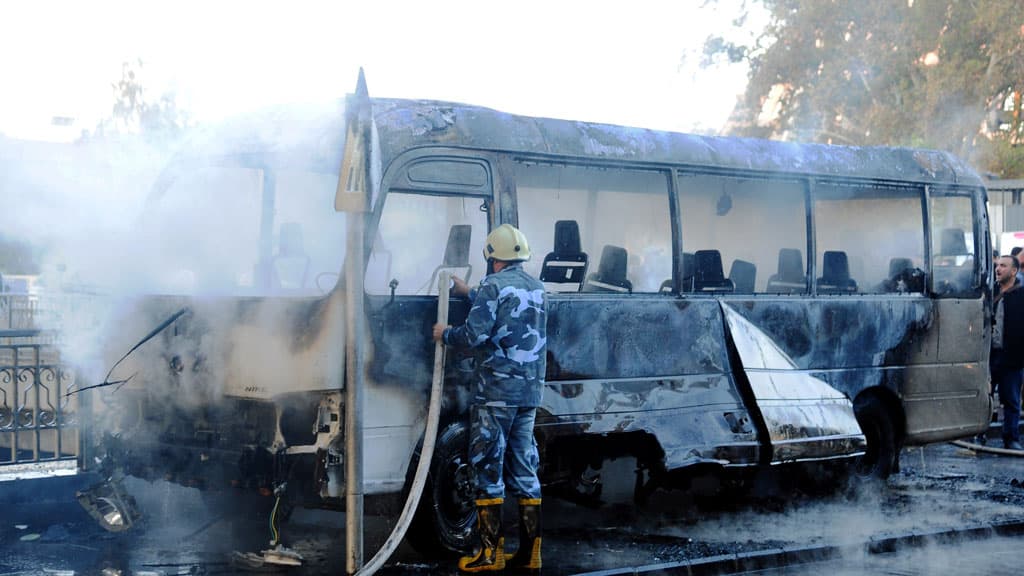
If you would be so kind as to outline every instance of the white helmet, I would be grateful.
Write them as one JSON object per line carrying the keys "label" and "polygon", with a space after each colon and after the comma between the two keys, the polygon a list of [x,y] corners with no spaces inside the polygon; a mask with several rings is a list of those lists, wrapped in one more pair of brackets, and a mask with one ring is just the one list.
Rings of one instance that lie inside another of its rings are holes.
{"label": "white helmet", "polygon": [[483,252],[485,260],[516,261],[525,261],[530,259],[531,253],[525,236],[515,227],[509,224],[503,224],[496,228],[487,236]]}

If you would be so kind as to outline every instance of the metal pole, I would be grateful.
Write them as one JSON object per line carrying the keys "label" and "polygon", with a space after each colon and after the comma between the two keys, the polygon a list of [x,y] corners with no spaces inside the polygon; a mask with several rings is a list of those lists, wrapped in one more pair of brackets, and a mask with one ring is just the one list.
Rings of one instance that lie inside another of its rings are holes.
{"label": "metal pole", "polygon": [[346,140],[339,177],[339,184],[335,199],[335,209],[347,212],[347,244],[345,266],[345,309],[346,327],[345,398],[346,542],[346,574],[354,574],[361,568],[363,561],[363,424],[364,354],[363,330],[364,312],[364,233],[370,198],[368,188],[371,157],[372,112],[363,72],[361,68],[355,94],[348,98],[346,105]]}
{"label": "metal pole", "polygon": [[346,438],[346,574],[355,574],[363,564],[363,427],[364,345],[361,338],[364,312],[363,299],[363,234],[365,212],[348,212],[348,255],[346,259],[346,314],[347,318],[346,353],[345,433]]}

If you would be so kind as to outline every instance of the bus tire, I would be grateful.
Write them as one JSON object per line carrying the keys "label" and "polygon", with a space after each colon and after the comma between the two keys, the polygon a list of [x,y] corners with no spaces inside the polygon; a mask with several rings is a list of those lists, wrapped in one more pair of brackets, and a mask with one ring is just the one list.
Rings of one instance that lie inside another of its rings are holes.
{"label": "bus tire", "polygon": [[885,480],[894,472],[896,458],[896,436],[894,424],[890,413],[881,399],[875,396],[867,396],[855,402],[855,416],[867,440],[867,449],[864,455],[859,458],[855,465],[855,471],[860,478]]}
{"label": "bus tire", "polygon": [[[407,540],[420,554],[433,559],[449,559],[467,552],[472,548],[476,517],[472,489],[470,467],[468,456],[469,428],[467,422],[455,421],[443,428],[437,439],[429,473],[415,515],[407,533]],[[408,476],[410,484],[420,457],[420,450],[418,446]]]}

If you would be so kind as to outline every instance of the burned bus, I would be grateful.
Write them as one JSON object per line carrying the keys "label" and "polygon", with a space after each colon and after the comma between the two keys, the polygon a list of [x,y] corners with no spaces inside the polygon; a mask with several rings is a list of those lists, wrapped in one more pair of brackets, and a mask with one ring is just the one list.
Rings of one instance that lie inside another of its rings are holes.
{"label": "burned bus", "polygon": [[[487,269],[480,250],[490,229],[511,222],[529,237],[535,257],[525,265],[549,290],[547,374],[535,428],[545,494],[587,498],[600,491],[602,463],[619,457],[637,460],[637,495],[678,486],[688,470],[738,472],[797,462],[850,461],[861,474],[885,477],[896,469],[901,447],[969,436],[985,429],[991,412],[988,381],[990,251],[983,182],[968,166],[947,153],[897,148],[862,148],[701,136],[508,114],[482,107],[432,101],[349,97],[364,108],[365,138],[347,138],[343,105],[297,119],[282,109],[190,148],[168,167],[152,191],[147,231],[165,247],[147,262],[158,293],[123,305],[104,344],[109,386],[97,387],[91,449],[103,469],[209,489],[278,492],[309,506],[342,507],[346,483],[346,348],[353,336],[365,345],[362,378],[363,494],[402,499],[419,456],[434,363],[430,332],[441,298],[447,299],[450,324],[462,322],[470,304],[438,289],[438,274],[452,272],[473,284]],[[476,514],[468,490],[466,410],[474,359],[450,353],[444,363],[443,401],[430,475],[408,538],[423,552],[465,548]],[[363,281],[352,294],[342,272],[353,213],[335,213],[343,154],[361,157],[367,205],[356,258]],[[345,333],[354,310],[362,309],[358,332]]]}

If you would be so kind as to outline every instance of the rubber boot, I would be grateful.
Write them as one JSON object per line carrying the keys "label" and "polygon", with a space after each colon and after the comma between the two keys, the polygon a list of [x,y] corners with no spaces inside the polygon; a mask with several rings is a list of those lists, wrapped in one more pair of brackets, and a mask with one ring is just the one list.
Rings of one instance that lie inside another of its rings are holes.
{"label": "rubber boot", "polygon": [[502,571],[505,567],[505,560],[503,548],[505,539],[501,536],[502,520],[502,510],[503,498],[476,500],[478,514],[477,519],[478,532],[481,543],[480,550],[474,555],[460,558],[458,566],[460,571],[470,573],[492,571]]}
{"label": "rubber boot", "polygon": [[519,572],[539,572],[541,568],[541,499],[521,499],[519,510],[519,546],[515,554],[508,558],[506,565],[509,569]]}

